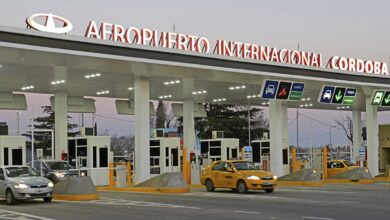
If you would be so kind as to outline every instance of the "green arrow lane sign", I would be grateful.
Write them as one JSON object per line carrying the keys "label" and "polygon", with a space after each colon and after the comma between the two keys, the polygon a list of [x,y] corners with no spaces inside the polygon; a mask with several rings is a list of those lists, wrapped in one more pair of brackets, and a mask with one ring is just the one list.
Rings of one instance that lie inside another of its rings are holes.
{"label": "green arrow lane sign", "polygon": [[343,96],[341,92],[341,90],[339,90],[335,97],[336,99],[336,101],[340,101],[340,100]]}
{"label": "green arrow lane sign", "polygon": [[381,105],[386,107],[390,107],[390,91],[386,91],[383,97],[384,97],[382,102]]}
{"label": "green arrow lane sign", "polygon": [[377,106],[381,105],[382,100],[385,94],[385,92],[383,91],[375,91],[371,104]]}
{"label": "green arrow lane sign", "polygon": [[334,95],[332,101],[333,104],[342,104],[343,102],[344,97],[346,89],[347,88],[341,87],[336,87],[335,90]]}

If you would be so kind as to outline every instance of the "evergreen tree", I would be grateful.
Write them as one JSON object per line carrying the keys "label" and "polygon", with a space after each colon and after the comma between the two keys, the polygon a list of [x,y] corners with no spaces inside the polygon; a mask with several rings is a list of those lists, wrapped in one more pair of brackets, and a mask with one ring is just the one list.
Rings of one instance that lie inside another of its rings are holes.
{"label": "evergreen tree", "polygon": [[[53,129],[54,131],[55,125],[55,112],[53,111],[51,106],[42,106],[44,116],[37,117],[33,119],[34,121],[34,129]],[[36,149],[40,148],[44,149],[43,150],[44,155],[49,155],[51,152],[51,133],[49,132],[34,132],[34,145]],[[77,124],[73,124],[69,122],[70,117],[69,115],[67,116],[68,120],[68,136],[74,136],[79,132],[72,132],[73,129],[77,128]],[[28,137],[31,141],[32,134],[31,136],[31,132],[30,132],[23,134],[23,135]],[[31,130],[32,125],[29,125],[29,126]]]}
{"label": "evergreen tree", "polygon": [[165,124],[166,120],[165,115],[165,107],[163,101],[159,101],[158,104],[158,106],[156,110],[156,128],[165,128]]}

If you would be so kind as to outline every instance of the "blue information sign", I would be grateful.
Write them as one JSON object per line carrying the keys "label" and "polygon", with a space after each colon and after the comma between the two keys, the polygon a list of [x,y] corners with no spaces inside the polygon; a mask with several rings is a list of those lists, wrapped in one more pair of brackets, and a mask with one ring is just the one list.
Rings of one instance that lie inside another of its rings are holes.
{"label": "blue information sign", "polygon": [[262,89],[262,98],[267,99],[275,99],[276,94],[278,89],[279,81],[273,80],[265,80]]}
{"label": "blue information sign", "polygon": [[291,92],[303,92],[304,90],[304,83],[293,83],[292,85]]}
{"label": "blue information sign", "polygon": [[328,104],[332,102],[333,94],[334,96],[335,87],[333,86],[323,86],[322,91],[321,89],[320,97],[318,99],[319,102],[322,103],[328,103]]}

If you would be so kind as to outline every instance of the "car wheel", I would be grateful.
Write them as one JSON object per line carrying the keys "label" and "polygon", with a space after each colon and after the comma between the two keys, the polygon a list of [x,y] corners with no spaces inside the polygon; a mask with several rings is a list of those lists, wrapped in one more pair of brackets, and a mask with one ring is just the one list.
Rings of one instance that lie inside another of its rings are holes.
{"label": "car wheel", "polygon": [[12,190],[8,189],[6,192],[6,201],[8,205],[14,205],[16,204],[16,200],[13,194]]}
{"label": "car wheel", "polygon": [[52,201],[52,197],[45,197],[47,198],[43,198],[44,202],[49,203]]}
{"label": "car wheel", "polygon": [[273,189],[266,189],[265,192],[267,193],[271,193],[275,190]]}
{"label": "car wheel", "polygon": [[207,179],[206,182],[206,188],[208,192],[213,192],[215,189],[213,182],[209,179]]}
{"label": "car wheel", "polygon": [[238,193],[246,193],[248,190],[246,185],[244,181],[240,180],[237,184],[237,185],[236,189]]}

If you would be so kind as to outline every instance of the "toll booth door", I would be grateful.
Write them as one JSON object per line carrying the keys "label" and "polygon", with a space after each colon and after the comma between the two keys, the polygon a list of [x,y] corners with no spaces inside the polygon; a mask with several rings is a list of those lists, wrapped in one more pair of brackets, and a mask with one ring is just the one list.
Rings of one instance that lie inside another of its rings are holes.
{"label": "toll booth door", "polygon": [[106,148],[99,148],[99,167],[108,167],[108,149]]}
{"label": "toll booth door", "polygon": [[12,165],[23,165],[23,153],[22,149],[12,149]]}

